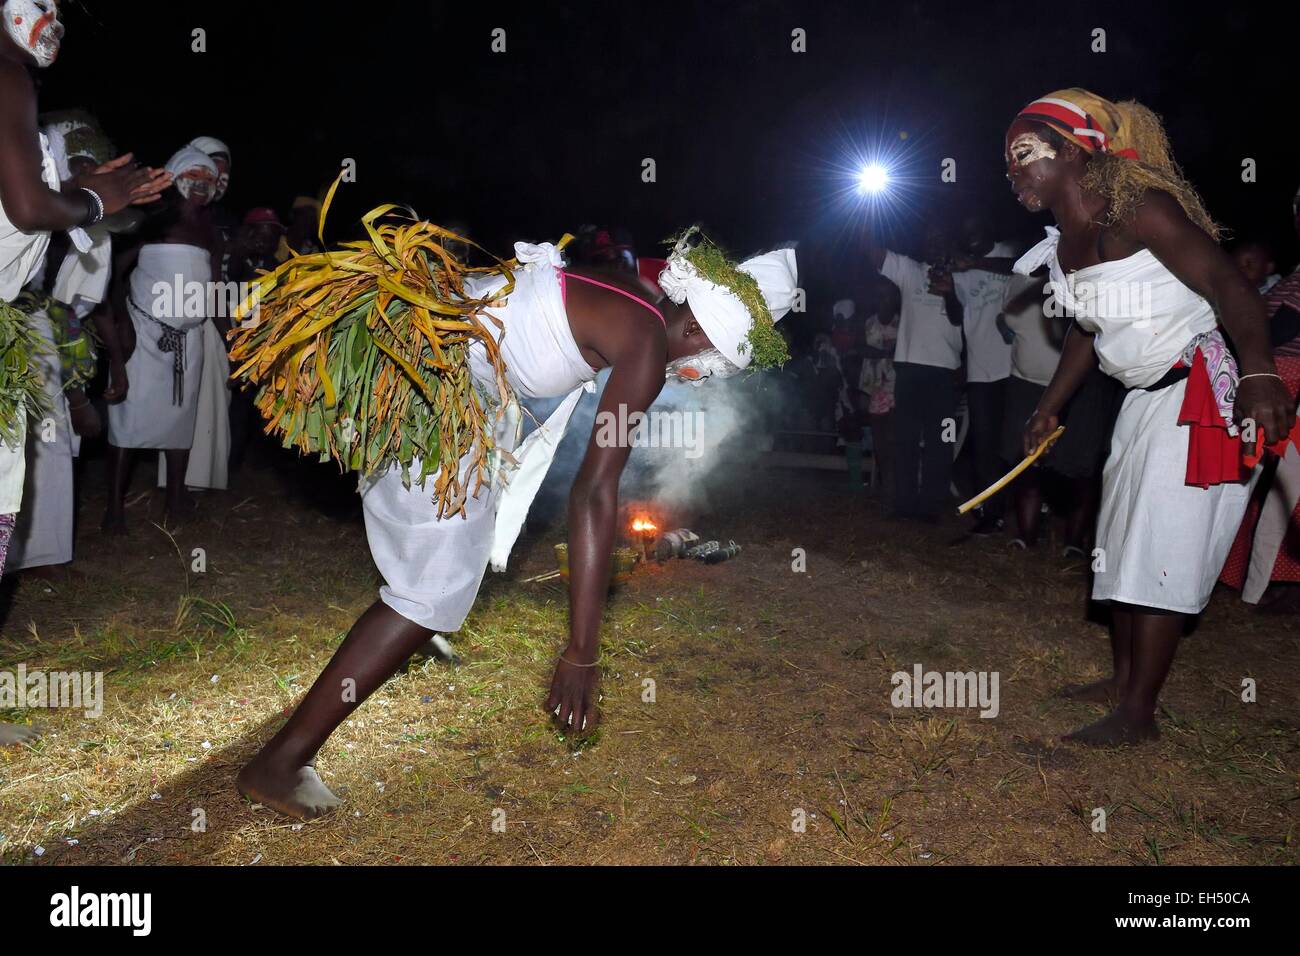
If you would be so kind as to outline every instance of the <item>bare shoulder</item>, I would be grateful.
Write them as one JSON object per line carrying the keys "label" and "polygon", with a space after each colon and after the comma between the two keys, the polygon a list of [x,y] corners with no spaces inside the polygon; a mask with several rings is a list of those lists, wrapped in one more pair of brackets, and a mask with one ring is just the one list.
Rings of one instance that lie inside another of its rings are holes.
{"label": "bare shoulder", "polygon": [[1141,202],[1137,204],[1129,227],[1136,238],[1143,242],[1164,236],[1178,236],[1189,230],[1200,231],[1188,217],[1180,203],[1167,191],[1156,189],[1146,189],[1143,194]]}

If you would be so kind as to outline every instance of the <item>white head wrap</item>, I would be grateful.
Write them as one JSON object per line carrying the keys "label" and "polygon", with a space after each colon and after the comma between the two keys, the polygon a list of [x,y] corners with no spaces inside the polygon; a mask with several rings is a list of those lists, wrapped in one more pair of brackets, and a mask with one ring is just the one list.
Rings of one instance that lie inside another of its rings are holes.
{"label": "white head wrap", "polygon": [[230,157],[231,152],[228,146],[222,141],[214,137],[206,136],[199,136],[192,140],[188,145],[197,149],[210,156],[220,153]]}
{"label": "white head wrap", "polygon": [[856,310],[855,302],[851,299],[843,299],[836,302],[833,307],[833,314],[834,318],[847,320],[852,318]]}
{"label": "white head wrap", "polygon": [[47,138],[51,154],[54,158],[55,165],[61,182],[67,181],[71,176],[66,146],[66,133],[70,127],[64,123],[45,125],[41,130]]}
{"label": "white head wrap", "polygon": [[191,146],[185,146],[176,152],[167,162],[165,166],[166,171],[172,174],[177,189],[184,196],[189,197],[189,188],[183,182],[184,173],[192,170],[201,169],[208,171],[211,175],[215,195],[215,190],[218,173],[215,163],[207,154]]}
{"label": "white head wrap", "polygon": [[165,169],[175,177],[181,176],[184,172],[195,169],[205,169],[211,172],[214,180],[217,174],[217,167],[211,158],[205,153],[198,149],[191,146],[185,146],[172,155],[165,165]]}
{"label": "white head wrap", "polygon": [[228,146],[222,141],[214,137],[206,136],[199,136],[192,140],[189,145],[201,151],[211,157],[223,153],[227,161],[227,172],[218,172],[218,179],[214,199],[219,200],[224,194],[228,188],[230,176],[229,169],[232,163],[232,155]]}
{"label": "white head wrap", "polygon": [[[754,321],[737,295],[728,289],[701,276],[680,247],[671,254],[657,282],[673,303],[688,303],[694,316],[714,347],[738,368],[747,368],[752,357],[747,338]],[[787,314],[793,302],[797,286],[797,265],[794,249],[781,249],[745,260],[737,268],[753,277],[758,283],[775,324]]]}

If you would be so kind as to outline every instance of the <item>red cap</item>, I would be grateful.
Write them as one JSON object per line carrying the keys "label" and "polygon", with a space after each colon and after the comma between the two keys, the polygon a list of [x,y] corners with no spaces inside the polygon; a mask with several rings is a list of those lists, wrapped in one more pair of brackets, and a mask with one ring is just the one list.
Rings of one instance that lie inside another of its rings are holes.
{"label": "red cap", "polygon": [[283,229],[284,227],[274,210],[268,207],[258,207],[248,211],[243,220],[243,225],[271,224]]}

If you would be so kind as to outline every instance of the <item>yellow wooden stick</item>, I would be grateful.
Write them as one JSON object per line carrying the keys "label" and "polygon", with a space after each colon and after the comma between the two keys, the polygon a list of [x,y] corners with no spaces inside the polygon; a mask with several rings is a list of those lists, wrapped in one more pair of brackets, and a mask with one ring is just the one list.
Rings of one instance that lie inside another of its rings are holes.
{"label": "yellow wooden stick", "polygon": [[1034,463],[1064,432],[1065,426],[1058,426],[1054,431],[1042,440],[1034,451],[1026,457],[1009,472],[976,496],[961,505],[958,509],[958,515],[963,514],[987,500],[1011,482]]}

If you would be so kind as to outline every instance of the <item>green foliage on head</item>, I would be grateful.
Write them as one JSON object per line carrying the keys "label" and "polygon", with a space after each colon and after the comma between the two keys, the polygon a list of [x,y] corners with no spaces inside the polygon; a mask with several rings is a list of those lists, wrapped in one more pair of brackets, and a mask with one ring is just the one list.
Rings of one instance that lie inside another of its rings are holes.
{"label": "green foliage on head", "polygon": [[703,235],[698,226],[693,226],[670,238],[667,242],[688,261],[702,277],[730,291],[739,299],[751,318],[751,326],[745,342],[741,343],[740,351],[751,351],[750,368],[771,368],[780,366],[790,359],[786,341],[777,330],[757,280],[747,273],[740,271],[724,250]]}
{"label": "green foliage on head", "polygon": [[103,164],[114,157],[114,147],[97,119],[87,111],[80,109],[67,109],[44,114],[39,118],[43,126],[65,126],[65,150],[68,157],[87,156],[98,164]]}

